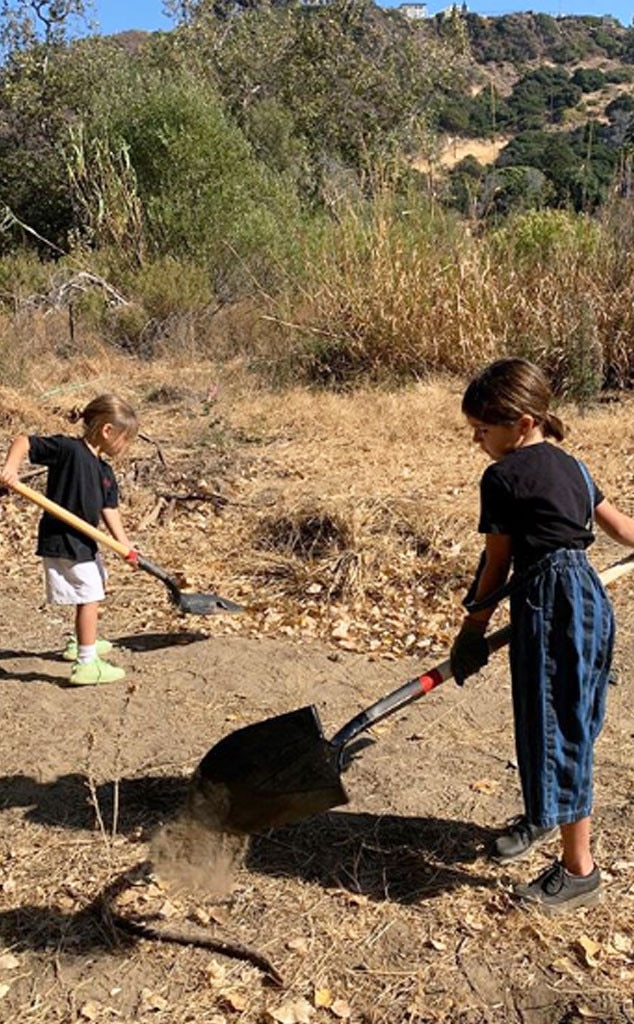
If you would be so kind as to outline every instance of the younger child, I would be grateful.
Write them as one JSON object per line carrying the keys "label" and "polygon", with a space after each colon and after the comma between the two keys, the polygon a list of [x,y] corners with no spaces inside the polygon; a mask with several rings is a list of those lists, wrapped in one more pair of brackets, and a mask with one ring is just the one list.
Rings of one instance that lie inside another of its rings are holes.
{"label": "younger child", "polygon": [[[613,612],[607,595],[584,550],[594,541],[594,521],[615,541],[634,548],[634,520],[617,510],[603,495],[583,464],[546,439],[564,440],[564,425],[549,409],[551,390],[539,367],[516,357],[493,362],[471,381],[463,397],[462,410],[473,430],[473,439],[494,462],[482,475],[479,531],[487,536],[481,565],[465,604],[468,612],[451,650],[452,672],[459,685],[487,662],[486,627],[498,601],[509,593],[511,624],[510,663],[517,758],[525,811],[496,842],[491,856],[501,864],[521,857],[559,826],[563,856],[532,881],[515,887],[516,895],[550,913],[597,902],[602,880],[591,853],[590,838],[594,744],[602,726],[614,636]],[[512,565],[513,577],[505,586]]]}
{"label": "younger child", "polygon": [[[126,450],[137,434],[138,424],[136,414],[127,402],[111,394],[103,394],[89,403],[78,418],[84,421],[83,437],[19,435],[12,442],[4,466],[0,472],[0,483],[11,485],[17,481],[20,466],[27,454],[31,463],[48,466],[46,493],[47,497],[97,528],[101,517],[111,535],[123,544],[131,546],[124,529],[118,507],[118,489],[113,470],[103,457],[115,458]],[[40,520],[36,553],[43,558],[48,603],[75,606],[75,636],[70,638],[63,655],[66,660],[75,661],[70,675],[71,685],[91,685],[116,681],[124,678],[126,672],[101,658],[113,647],[107,640],[97,640],[99,604],[105,597],[104,586],[105,574],[95,541],[45,511]]]}

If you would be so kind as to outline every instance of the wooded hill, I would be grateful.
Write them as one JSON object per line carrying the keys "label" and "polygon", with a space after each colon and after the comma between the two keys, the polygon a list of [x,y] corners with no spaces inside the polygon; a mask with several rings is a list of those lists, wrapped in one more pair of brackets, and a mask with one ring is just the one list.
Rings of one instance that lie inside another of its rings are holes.
{"label": "wooded hill", "polygon": [[434,19],[437,31],[455,33],[458,23],[465,34],[474,63],[466,91],[463,85],[449,90],[436,121],[437,127],[455,137],[500,139],[503,144],[492,169],[487,170],[469,157],[450,172],[450,201],[464,211],[508,212],[512,207],[565,206],[580,210],[593,209],[605,201],[611,187],[629,189],[630,158],[634,132],[634,33],[609,17],[575,17],[555,18],[542,14],[518,14],[489,18],[455,12],[453,16]]}

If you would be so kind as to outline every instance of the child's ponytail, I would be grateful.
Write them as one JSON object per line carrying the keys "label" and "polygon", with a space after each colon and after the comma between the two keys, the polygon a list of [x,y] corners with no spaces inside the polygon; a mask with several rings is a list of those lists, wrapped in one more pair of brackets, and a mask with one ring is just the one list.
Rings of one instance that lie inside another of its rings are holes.
{"label": "child's ponytail", "polygon": [[84,436],[89,440],[96,437],[101,427],[107,423],[111,423],[117,431],[131,440],[135,437],[138,431],[138,420],[135,411],[124,399],[112,394],[103,394],[94,399],[83,408],[78,407],[72,408],[67,418],[74,423],[83,421],[84,427]]}
{"label": "child's ponytail", "polygon": [[559,417],[548,411],[541,425],[545,437],[552,437],[559,442],[563,441],[566,435],[566,428],[564,423]]}

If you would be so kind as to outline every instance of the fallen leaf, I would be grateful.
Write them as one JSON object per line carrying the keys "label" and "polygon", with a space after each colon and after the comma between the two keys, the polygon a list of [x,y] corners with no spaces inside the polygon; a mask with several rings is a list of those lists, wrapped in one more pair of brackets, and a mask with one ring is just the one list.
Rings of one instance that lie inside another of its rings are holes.
{"label": "fallen leaf", "polygon": [[558,958],[550,964],[550,968],[557,973],[562,974],[575,974],[576,972],[575,966],[568,957],[564,957]]}
{"label": "fallen leaf", "polygon": [[220,907],[210,907],[208,914],[209,920],[214,922],[222,926],[227,924],[229,919],[229,915],[227,911]]}
{"label": "fallen leaf", "polygon": [[226,977],[226,967],[211,959],[206,968],[206,971],[209,981],[212,986],[219,986],[225,983]]}
{"label": "fallen leaf", "polygon": [[619,932],[615,932],[612,938],[612,945],[617,951],[627,953],[631,952],[633,948],[633,943],[631,938],[624,934]]}
{"label": "fallen leaf", "polygon": [[330,989],[326,988],[317,988],[314,992],[313,1002],[316,1008],[326,1007],[330,1007],[333,1001]]}
{"label": "fallen leaf", "polygon": [[598,965],[597,955],[601,952],[602,947],[601,943],[597,942],[586,935],[581,935],[577,940],[577,947],[581,950],[583,962],[588,966],[593,967]]}
{"label": "fallen leaf", "polygon": [[91,1021],[97,1020],[101,1009],[101,1005],[94,1001],[88,1001],[82,1005],[79,1011],[80,1016],[86,1020]]}
{"label": "fallen leaf", "polygon": [[431,936],[428,941],[431,946],[438,951],[445,951],[447,948],[446,944],[441,940],[436,939]]}
{"label": "fallen leaf", "polygon": [[303,955],[307,954],[309,950],[309,945],[307,939],[303,937],[296,937],[288,940],[286,944],[288,949]]}
{"label": "fallen leaf", "polygon": [[603,1011],[595,1011],[589,1007],[578,1003],[575,1007],[575,1012],[584,1019],[599,1020],[604,1020],[604,1015]]}
{"label": "fallen leaf", "polygon": [[312,1013],[312,1007],[305,998],[300,997],[293,1000],[288,1000],[275,1009],[267,1011],[269,1018],[279,1024],[310,1024],[310,1017]]}
{"label": "fallen leaf", "polygon": [[0,984],[0,999],[4,998],[7,994],[9,991],[11,986],[8,984]]}
{"label": "fallen leaf", "polygon": [[482,921],[477,919],[474,914],[470,913],[466,913],[464,917],[464,922],[467,926],[476,931],[482,930],[484,926]]}
{"label": "fallen leaf", "polygon": [[359,906],[365,906],[368,902],[368,897],[363,894],[346,892],[344,895],[347,902],[352,905]]}
{"label": "fallen leaf", "polygon": [[248,999],[246,995],[234,989],[228,989],[222,991],[220,995],[223,1005],[227,1006],[231,1011],[241,1012],[245,1010],[248,1004]]}
{"label": "fallen leaf", "polygon": [[5,970],[12,970],[18,968],[20,962],[14,954],[8,952],[0,955],[0,969]]}
{"label": "fallen leaf", "polygon": [[333,1002],[330,1008],[331,1012],[338,1018],[346,1020],[350,1018],[351,1014],[351,1008],[348,1002],[340,999]]}
{"label": "fallen leaf", "polygon": [[500,785],[499,781],[498,781],[485,778],[473,781],[470,787],[472,790],[486,794],[491,794],[497,791]]}
{"label": "fallen leaf", "polygon": [[179,911],[171,901],[165,900],[158,911],[158,915],[162,918],[168,920],[178,915]]}
{"label": "fallen leaf", "polygon": [[331,631],[331,637],[334,639],[345,639],[348,635],[350,627],[350,623],[345,620],[339,620],[334,626]]}
{"label": "fallen leaf", "polygon": [[151,992],[148,988],[141,991],[141,1007],[143,1012],[148,1011],[159,1011],[167,1009],[168,1005],[168,1000],[156,993]]}

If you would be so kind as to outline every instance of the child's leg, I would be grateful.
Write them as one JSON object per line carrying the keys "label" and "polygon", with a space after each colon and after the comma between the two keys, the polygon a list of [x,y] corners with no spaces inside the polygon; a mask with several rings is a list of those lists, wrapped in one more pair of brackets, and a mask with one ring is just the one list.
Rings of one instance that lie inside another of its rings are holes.
{"label": "child's leg", "polygon": [[587,816],[574,823],[564,824],[560,826],[563,849],[562,861],[567,871],[573,875],[586,876],[592,872],[595,866],[590,847],[590,834],[591,818]]}
{"label": "child's leg", "polygon": [[85,604],[76,606],[75,628],[77,638],[78,658],[79,663],[86,663],[94,660],[97,655],[97,636],[99,603],[95,601]]}
{"label": "child's leg", "polygon": [[92,645],[96,644],[97,636],[99,603],[95,601],[90,603],[76,606],[76,632],[78,644],[84,646]]}

